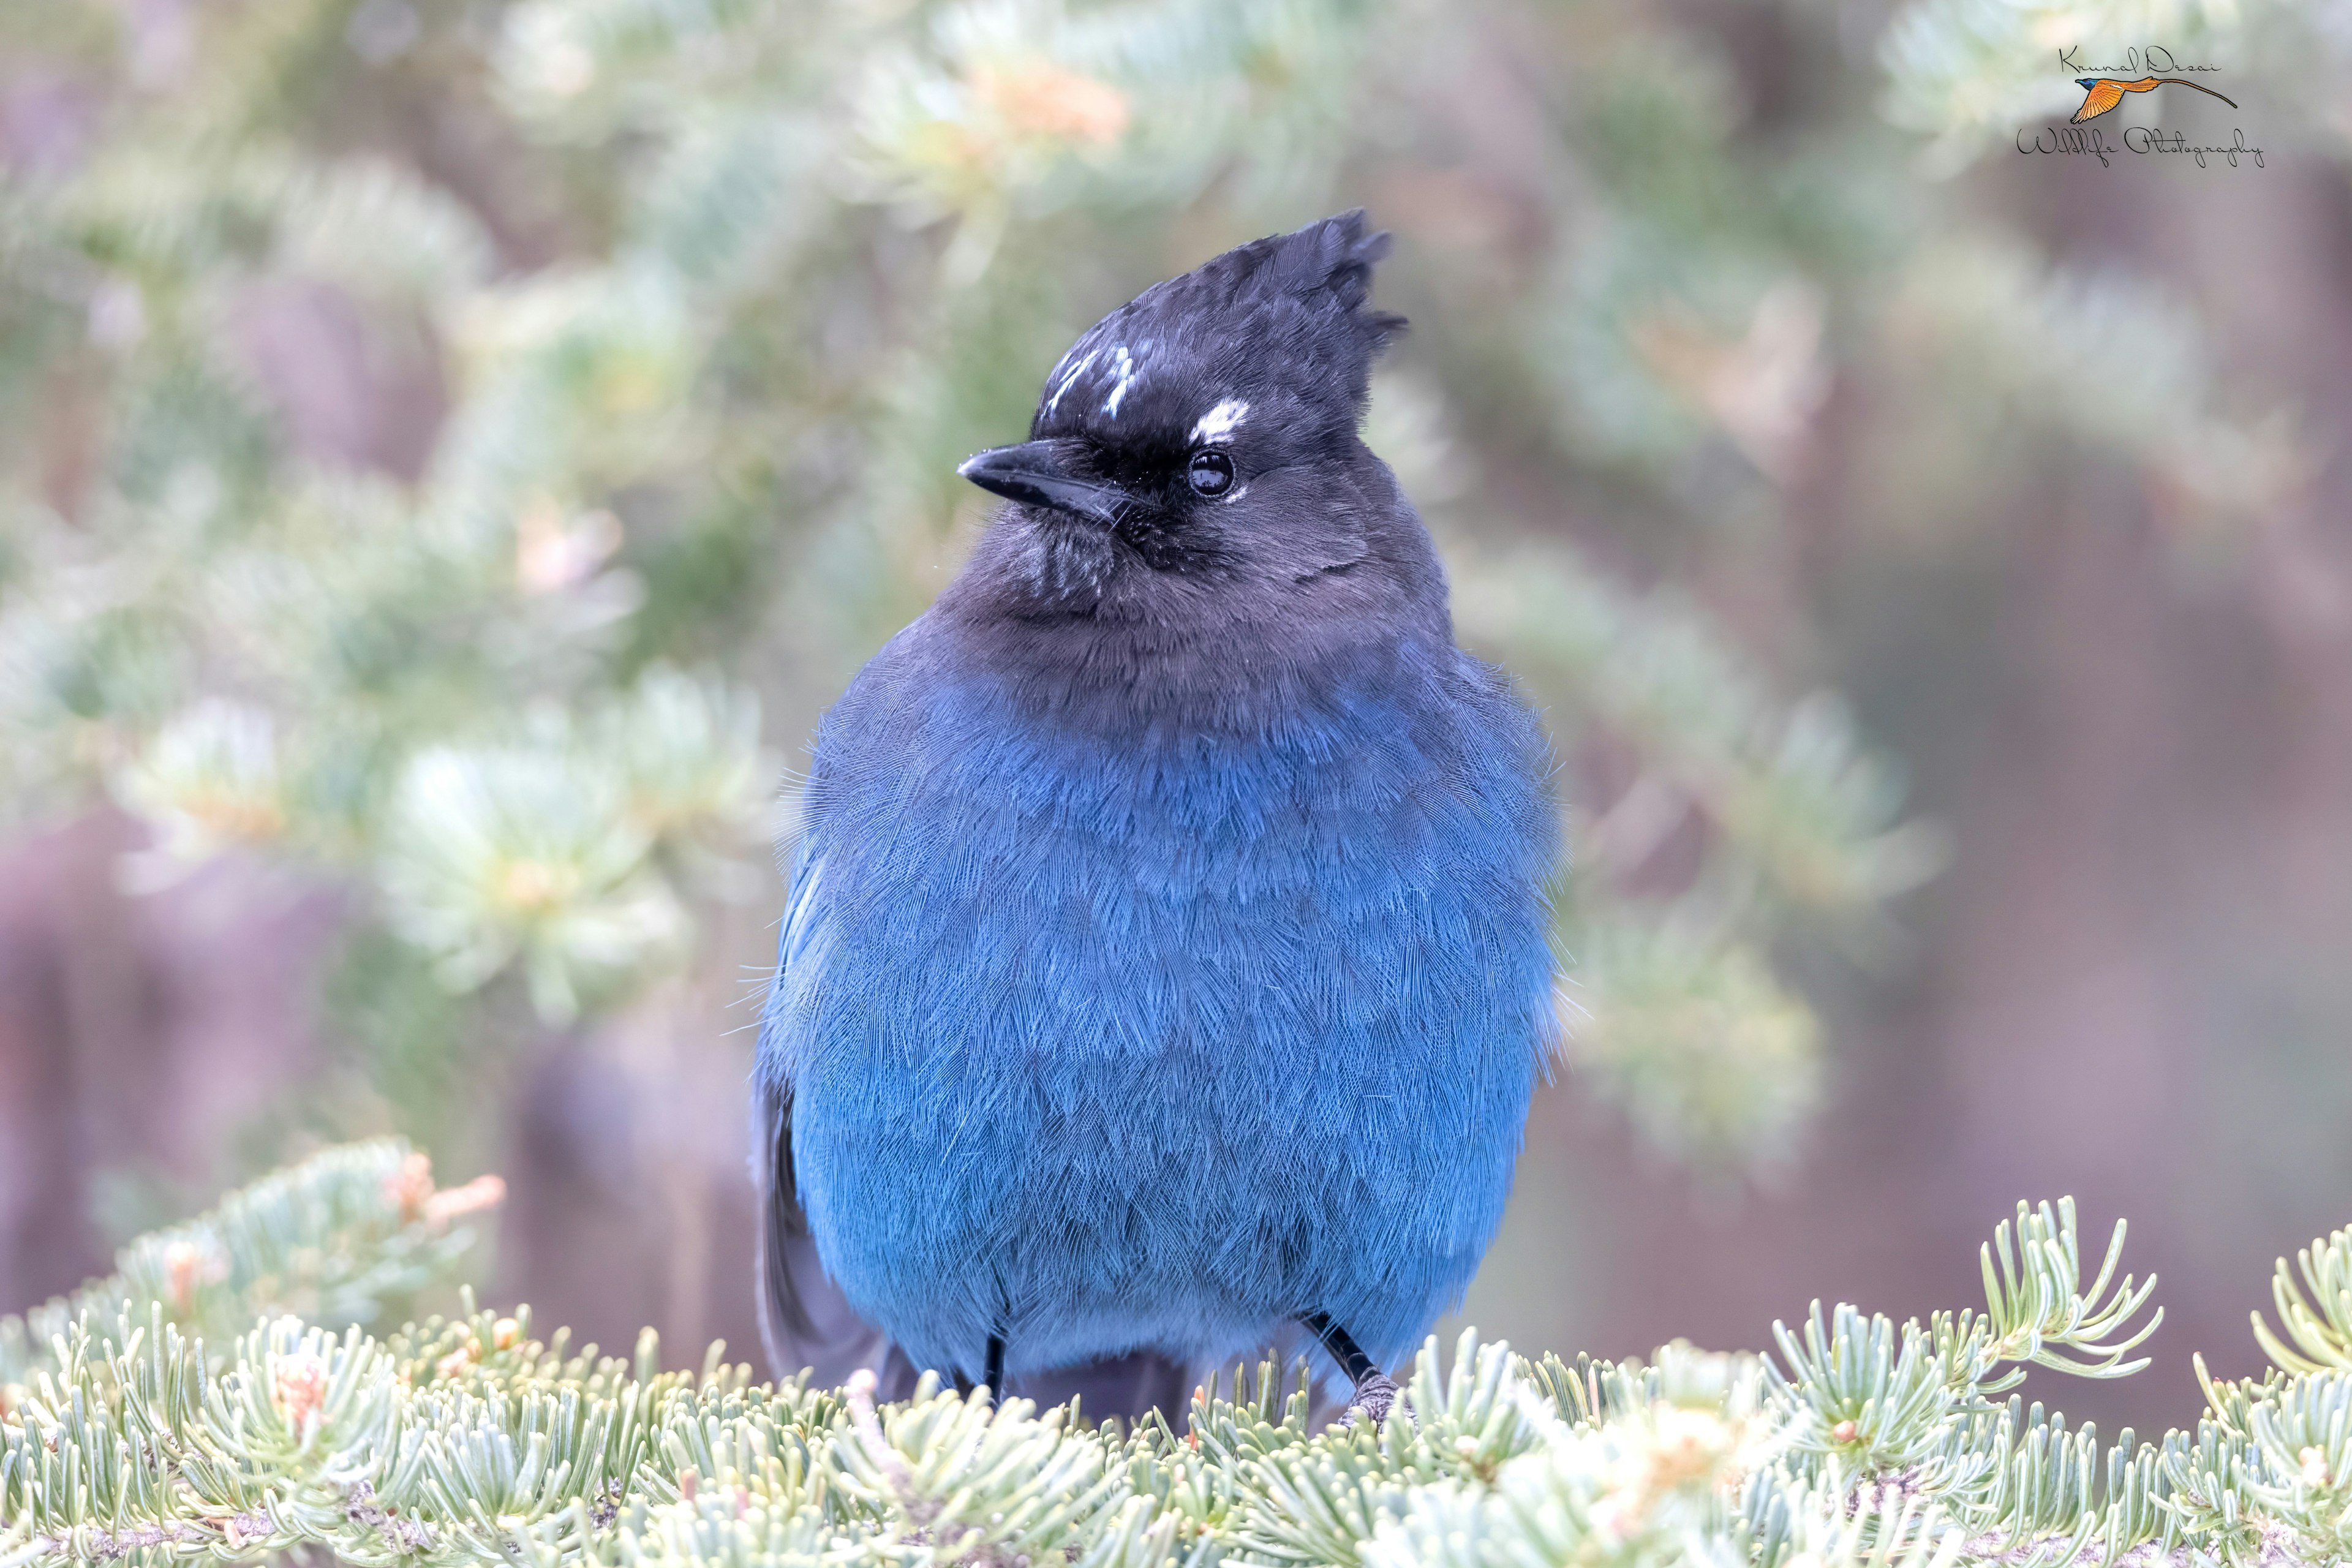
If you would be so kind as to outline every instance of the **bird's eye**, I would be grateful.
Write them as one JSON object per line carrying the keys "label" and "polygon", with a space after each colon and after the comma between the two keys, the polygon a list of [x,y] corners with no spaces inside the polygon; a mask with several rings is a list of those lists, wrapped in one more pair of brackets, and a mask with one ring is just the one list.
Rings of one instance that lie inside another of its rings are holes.
{"label": "bird's eye", "polygon": [[1235,471],[1230,456],[1221,450],[1206,449],[1192,454],[1188,469],[1188,480],[1194,492],[1205,497],[1215,497],[1225,493],[1233,485]]}

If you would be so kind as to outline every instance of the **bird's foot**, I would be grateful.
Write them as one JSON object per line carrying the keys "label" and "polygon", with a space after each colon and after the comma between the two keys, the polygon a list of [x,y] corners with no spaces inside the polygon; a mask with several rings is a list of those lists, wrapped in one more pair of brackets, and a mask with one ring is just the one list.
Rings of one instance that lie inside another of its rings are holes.
{"label": "bird's foot", "polygon": [[1339,1424],[1344,1428],[1353,1427],[1360,1418],[1368,1418],[1376,1429],[1382,1427],[1392,1412],[1401,1415],[1410,1426],[1412,1420],[1410,1405],[1401,1401],[1399,1386],[1383,1373],[1374,1371],[1356,1384],[1353,1398]]}

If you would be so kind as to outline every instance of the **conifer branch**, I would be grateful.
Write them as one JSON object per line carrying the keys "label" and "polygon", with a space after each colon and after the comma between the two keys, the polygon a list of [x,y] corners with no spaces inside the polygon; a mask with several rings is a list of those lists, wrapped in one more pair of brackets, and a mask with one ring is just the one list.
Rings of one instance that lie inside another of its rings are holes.
{"label": "conifer branch", "polygon": [[[2121,1226],[2086,1279],[2073,1204],[2024,1206],[1984,1250],[1985,1308],[1900,1323],[1841,1304],[1777,1331],[1778,1361],[1668,1345],[1648,1362],[1522,1357],[1465,1333],[1448,1363],[1426,1345],[1409,1380],[1410,1422],[1317,1431],[1303,1368],[1240,1368],[1198,1391],[1183,1423],[1092,1424],[1078,1411],[960,1395],[927,1377],[906,1403],[877,1404],[870,1377],[840,1391],[758,1383],[715,1345],[698,1371],[665,1370],[650,1332],[624,1359],[533,1337],[529,1311],[466,1310],[376,1336],[363,1323],[454,1258],[463,1240],[409,1150],[389,1142],[333,1150],[231,1197],[211,1215],[126,1248],[121,1273],[0,1329],[13,1371],[0,1418],[0,1568],[254,1561],[301,1548],[368,1568],[782,1568],[787,1564],[1070,1563],[1093,1568],[1234,1563],[1345,1565],[1746,1564],[1753,1568],[1957,1568],[1960,1564],[2322,1563],[2352,1551],[2352,1371],[2295,1352],[2263,1379],[2205,1383],[2210,1408],[2193,1429],[2113,1442],[2002,1393],[2029,1364],[2098,1378],[2131,1373],[2153,1283],[2121,1274]],[[2296,1342],[2324,1352],[2331,1321],[2283,1284]],[[2320,1294],[2342,1269],[2340,1234],[2305,1255],[2305,1286]],[[184,1246],[217,1247],[219,1278],[189,1274]],[[282,1310],[297,1289],[331,1325]]]}

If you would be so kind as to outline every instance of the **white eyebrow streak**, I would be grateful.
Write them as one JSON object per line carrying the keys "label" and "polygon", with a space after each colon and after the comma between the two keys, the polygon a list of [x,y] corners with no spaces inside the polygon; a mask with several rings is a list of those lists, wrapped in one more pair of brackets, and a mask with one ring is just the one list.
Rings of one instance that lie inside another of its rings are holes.
{"label": "white eyebrow streak", "polygon": [[1097,357],[1100,351],[1097,348],[1090,350],[1061,376],[1045,405],[1046,415],[1051,416],[1064,395]]}
{"label": "white eyebrow streak", "polygon": [[1230,398],[1221,402],[1201,417],[1191,433],[1190,440],[1193,443],[1212,442],[1229,435],[1242,424],[1247,416],[1250,405],[1246,401]]}
{"label": "white eyebrow streak", "polygon": [[1138,375],[1136,360],[1126,345],[1116,345],[1112,351],[1116,360],[1110,370],[1119,378],[1101,409],[1105,415],[1116,419],[1119,404]]}

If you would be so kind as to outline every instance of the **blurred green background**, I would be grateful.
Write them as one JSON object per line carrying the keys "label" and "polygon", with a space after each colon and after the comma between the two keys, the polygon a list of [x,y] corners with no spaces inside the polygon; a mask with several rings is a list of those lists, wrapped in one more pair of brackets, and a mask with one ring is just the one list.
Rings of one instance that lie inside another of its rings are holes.
{"label": "blurred green background", "polygon": [[[1674,1336],[1751,1347],[1817,1294],[1903,1313],[1970,1299],[1974,1243],[2016,1198],[2077,1194],[2093,1226],[2125,1214],[2169,1313],[2147,1377],[2064,1391],[2070,1409],[2158,1426],[2195,1409],[2186,1351],[2246,1372],[2270,1260],[2352,1213],[2352,11],[2263,0],[1747,0],[822,4],[737,0],[18,0],[0,21],[0,1311],[72,1286],[126,1237],[325,1141],[398,1130],[434,1150],[442,1179],[507,1174],[488,1292],[614,1345],[653,1321],[677,1344],[752,1335],[744,1079],[782,889],[768,856],[814,717],[954,570],[987,511],[954,464],[1022,432],[1045,368],[1105,309],[1234,243],[1360,204],[1398,237],[1378,292],[1414,325],[1377,381],[1370,432],[1441,540],[1465,641],[1512,668],[1549,718],[1576,867],[1559,899],[1571,1044],[1532,1121],[1511,1215],[1465,1315],[1523,1347],[1626,1355]],[[2061,142],[2084,73],[2197,68],[2238,106],[2162,88]],[[2142,152],[2151,130],[2252,154]]]}

